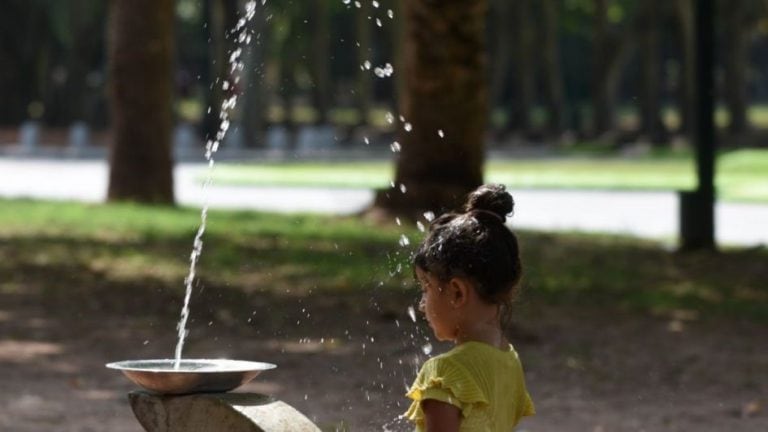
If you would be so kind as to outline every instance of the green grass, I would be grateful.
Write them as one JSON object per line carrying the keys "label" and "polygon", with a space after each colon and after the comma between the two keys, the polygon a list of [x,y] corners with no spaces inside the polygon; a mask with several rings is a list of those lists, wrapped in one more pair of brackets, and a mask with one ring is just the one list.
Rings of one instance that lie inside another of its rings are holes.
{"label": "green grass", "polygon": [[[20,295],[33,288],[43,290],[46,296],[67,299],[77,309],[85,299],[115,303],[134,302],[137,308],[166,307],[172,317],[182,292],[193,237],[200,218],[196,209],[126,205],[95,205],[7,200],[0,202],[0,295]],[[526,272],[521,304],[531,306],[605,307],[673,315],[677,314],[746,319],[768,322],[767,250],[759,249],[677,254],[656,243],[611,236],[559,235],[520,232]],[[401,234],[407,235],[415,246],[421,235],[416,229],[395,226],[375,226],[359,219],[298,215],[281,215],[247,212],[211,211],[197,274],[212,294],[221,291],[294,296],[314,292],[370,297],[372,293],[415,296],[408,258],[410,250],[400,247],[397,240]],[[140,299],[144,296],[157,296],[162,291],[167,301]]]}
{"label": "green grass", "polygon": [[[489,160],[486,167],[486,181],[502,183],[512,188],[558,188],[581,189],[648,190],[687,190],[695,188],[696,183],[694,162],[689,154],[630,158],[608,157],[574,157],[543,159]],[[219,184],[308,186],[380,188],[387,186],[393,177],[393,165],[390,161],[362,162],[295,163],[265,164],[219,164],[215,170],[214,181]],[[721,154],[717,162],[717,186],[720,199],[728,201],[755,202],[768,203],[768,150],[740,150]]]}

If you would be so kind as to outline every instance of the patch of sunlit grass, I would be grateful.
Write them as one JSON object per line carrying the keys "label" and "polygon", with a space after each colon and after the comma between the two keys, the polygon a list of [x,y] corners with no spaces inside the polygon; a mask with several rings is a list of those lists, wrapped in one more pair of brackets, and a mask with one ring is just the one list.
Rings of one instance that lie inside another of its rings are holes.
{"label": "patch of sunlit grass", "polygon": [[[0,208],[0,292],[13,295],[40,289],[50,301],[71,302],[73,298],[88,298],[88,307],[147,307],[147,301],[136,297],[144,295],[179,298],[188,267],[191,245],[199,215],[196,209],[126,205],[97,205],[5,200]],[[737,317],[768,321],[768,267],[768,251],[760,249],[678,254],[654,242],[611,236],[520,232],[526,272],[521,302],[537,304],[560,304],[572,307],[607,307],[666,314],[693,310],[699,317],[716,316]],[[205,233],[203,254],[198,267],[198,288],[216,296],[226,291],[234,304],[242,303],[241,297],[248,294],[302,297],[310,293],[394,293],[413,289],[408,250],[398,246],[398,235],[405,233],[417,244],[420,234],[414,229],[393,226],[379,228],[359,219],[220,211],[209,214],[210,229]],[[172,306],[152,303],[154,308],[161,311]]]}

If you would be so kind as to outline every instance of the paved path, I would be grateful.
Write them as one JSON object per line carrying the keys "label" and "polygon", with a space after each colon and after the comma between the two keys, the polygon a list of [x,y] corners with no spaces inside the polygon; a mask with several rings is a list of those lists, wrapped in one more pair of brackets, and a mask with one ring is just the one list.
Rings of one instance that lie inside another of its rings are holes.
{"label": "paved path", "polygon": [[[678,204],[675,192],[570,191],[538,190],[513,190],[517,211],[512,220],[513,225],[521,228],[556,231],[577,231],[627,234],[640,237],[665,240],[671,245],[675,244],[678,231]],[[214,183],[205,194],[198,179],[205,173],[206,165],[199,163],[181,163],[175,167],[175,191],[178,202],[183,205],[201,206],[207,198],[212,208],[247,209],[282,212],[310,212],[330,214],[350,214],[365,208],[374,199],[371,190],[297,187],[269,187],[219,186]],[[93,202],[99,202],[105,199],[108,169],[105,161],[19,159],[0,158],[0,196]],[[716,206],[717,238],[720,244],[745,246],[768,245],[768,205],[721,203]]]}

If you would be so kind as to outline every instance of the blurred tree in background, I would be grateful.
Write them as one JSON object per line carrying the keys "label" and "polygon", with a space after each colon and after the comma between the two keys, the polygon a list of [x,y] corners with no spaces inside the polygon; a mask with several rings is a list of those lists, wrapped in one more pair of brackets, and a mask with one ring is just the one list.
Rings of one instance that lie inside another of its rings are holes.
{"label": "blurred tree in background", "polygon": [[[491,0],[486,20],[489,58],[490,126],[499,145],[511,142],[558,143],[562,137],[600,140],[611,146],[641,140],[665,146],[673,136],[689,132],[692,95],[692,0],[571,0],[513,1]],[[264,146],[264,132],[273,124],[295,130],[298,125],[325,124],[341,128],[341,140],[361,138],[352,132],[357,126],[391,135],[400,124],[397,114],[393,123],[384,122],[386,111],[396,113],[402,38],[400,0],[359,1],[331,0],[270,0],[257,6],[258,17],[251,24],[257,40],[248,47],[248,74],[241,77],[250,99],[233,114],[236,121],[247,126],[245,146]],[[0,125],[15,126],[28,119],[40,120],[46,127],[65,127],[80,119],[100,130],[108,125],[105,97],[107,3],[99,0],[7,0],[0,18],[0,94],[5,102],[0,108]],[[174,111],[175,119],[197,125],[201,138],[215,134],[224,93],[219,80],[225,79],[227,58],[237,42],[227,33],[235,24],[246,0],[175,0]],[[760,144],[767,125],[762,114],[768,95],[768,14],[763,0],[720,0],[717,27],[719,124],[728,135],[742,138],[724,141],[732,145]],[[373,74],[374,69],[387,63],[394,65],[394,75],[385,80]]]}
{"label": "blurred tree in background", "polygon": [[173,51],[174,47],[173,26],[173,0],[114,0],[110,2],[108,45],[110,96],[114,137],[110,153],[110,170],[108,192],[108,199],[172,204],[174,200],[171,156]]}
{"label": "blurred tree in background", "polygon": [[484,142],[488,116],[487,57],[485,42],[485,19],[489,2],[483,0],[448,0],[438,3],[425,0],[413,0],[405,3],[403,9],[405,24],[403,61],[404,89],[399,109],[405,120],[394,149],[398,154],[394,183],[391,188],[379,191],[374,204],[374,209],[417,218],[425,211],[445,211],[457,207],[468,193],[483,182]]}

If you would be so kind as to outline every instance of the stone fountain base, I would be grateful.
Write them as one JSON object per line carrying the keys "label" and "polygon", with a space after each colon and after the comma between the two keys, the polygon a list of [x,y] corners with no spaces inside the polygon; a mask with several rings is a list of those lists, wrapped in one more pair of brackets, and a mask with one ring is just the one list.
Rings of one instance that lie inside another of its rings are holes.
{"label": "stone fountain base", "polygon": [[147,432],[320,432],[319,428],[299,411],[287,404],[268,396],[254,393],[204,393],[184,395],[159,395],[144,391],[134,391],[129,394],[130,404],[138,420]]}

